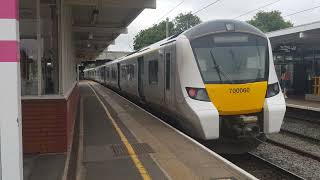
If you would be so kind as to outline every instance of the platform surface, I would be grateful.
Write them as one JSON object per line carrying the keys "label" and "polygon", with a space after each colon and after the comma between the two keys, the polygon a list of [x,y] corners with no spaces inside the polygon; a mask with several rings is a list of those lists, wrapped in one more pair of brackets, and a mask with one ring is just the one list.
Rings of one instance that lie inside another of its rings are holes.
{"label": "platform surface", "polygon": [[[81,118],[83,122],[83,160],[82,164],[84,168],[83,173],[83,179],[87,180],[108,179],[149,179],[187,179],[254,179],[254,177],[219,156],[193,141],[189,138],[163,123],[156,118],[121,97],[112,91],[94,82],[88,81],[80,82],[81,101],[83,108]],[[128,155],[128,143],[134,149]],[[141,163],[137,165],[137,160]]]}
{"label": "platform surface", "polygon": [[42,155],[24,155],[23,164],[23,168],[24,180],[61,180],[63,174],[66,157],[66,155],[64,154],[46,154]]}

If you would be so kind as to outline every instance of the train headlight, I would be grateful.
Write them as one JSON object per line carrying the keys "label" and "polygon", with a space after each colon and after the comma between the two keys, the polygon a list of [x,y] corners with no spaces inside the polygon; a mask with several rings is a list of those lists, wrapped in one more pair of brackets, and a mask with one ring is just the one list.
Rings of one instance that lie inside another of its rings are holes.
{"label": "train headlight", "polygon": [[187,87],[186,89],[188,94],[190,98],[197,100],[204,101],[210,101],[210,100],[207,93],[206,89],[202,88],[197,88]]}
{"label": "train headlight", "polygon": [[266,96],[267,98],[272,97],[278,94],[279,94],[280,90],[279,84],[277,83],[273,83],[275,84],[269,84],[267,90],[267,94]]}

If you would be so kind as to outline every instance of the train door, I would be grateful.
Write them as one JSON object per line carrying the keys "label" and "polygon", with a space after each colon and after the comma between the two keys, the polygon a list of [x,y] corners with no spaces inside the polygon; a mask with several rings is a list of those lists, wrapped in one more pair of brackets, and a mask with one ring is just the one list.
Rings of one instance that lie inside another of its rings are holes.
{"label": "train door", "polygon": [[144,80],[144,61],[143,57],[139,57],[138,60],[138,93],[141,99],[142,98],[143,100],[144,96],[143,88]]}
{"label": "train door", "polygon": [[118,71],[117,76],[117,82],[119,90],[121,90],[120,83],[120,63],[117,63],[117,73]]}
{"label": "train door", "polygon": [[164,53],[164,87],[165,105],[168,106],[171,104],[172,104],[172,98],[174,90],[174,85],[173,83],[174,79],[172,71],[174,67],[173,68],[174,57],[175,59],[174,53],[175,55],[174,50],[175,52],[174,46],[169,46],[165,48]]}

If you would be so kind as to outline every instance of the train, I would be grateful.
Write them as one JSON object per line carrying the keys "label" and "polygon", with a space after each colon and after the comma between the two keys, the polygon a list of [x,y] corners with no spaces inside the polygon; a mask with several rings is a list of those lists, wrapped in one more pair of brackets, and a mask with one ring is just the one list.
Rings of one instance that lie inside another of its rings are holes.
{"label": "train", "polygon": [[274,67],[271,44],[266,35],[258,29],[244,22],[233,20],[214,20],[199,24],[179,34],[170,37],[118,59],[95,68],[84,70],[84,78],[93,80],[117,90],[160,111],[176,119],[184,132],[195,138],[205,140],[232,139],[234,140],[256,138],[267,134],[279,132],[283,121],[286,109],[285,101]]}

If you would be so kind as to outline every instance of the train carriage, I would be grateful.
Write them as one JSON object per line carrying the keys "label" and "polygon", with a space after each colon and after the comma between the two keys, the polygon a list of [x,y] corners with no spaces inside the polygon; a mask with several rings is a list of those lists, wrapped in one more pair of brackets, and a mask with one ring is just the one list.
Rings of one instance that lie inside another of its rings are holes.
{"label": "train carriage", "polygon": [[[200,24],[180,34],[163,40],[134,53],[115,61],[107,63],[102,67],[110,71],[111,80],[104,82],[109,86],[113,87],[162,111],[175,117],[186,132],[195,137],[205,140],[227,138],[235,139],[240,138],[256,137],[263,134],[279,132],[285,113],[285,103],[274,68],[272,50],[268,38],[259,30],[247,23],[233,20],[216,20]],[[107,77],[108,72],[99,74]],[[97,67],[93,72],[102,68]],[[101,79],[110,79],[103,76]]]}

